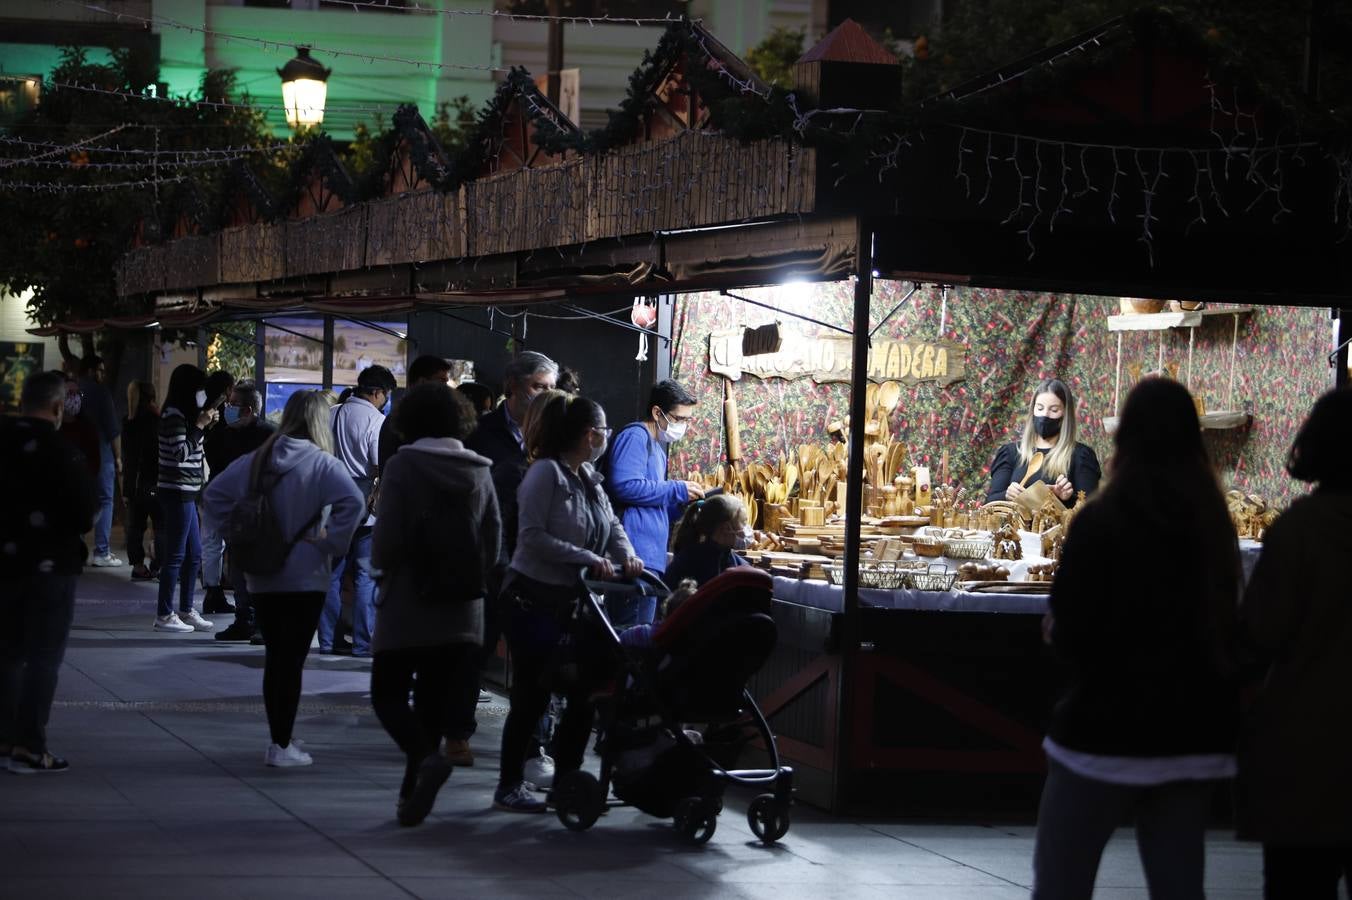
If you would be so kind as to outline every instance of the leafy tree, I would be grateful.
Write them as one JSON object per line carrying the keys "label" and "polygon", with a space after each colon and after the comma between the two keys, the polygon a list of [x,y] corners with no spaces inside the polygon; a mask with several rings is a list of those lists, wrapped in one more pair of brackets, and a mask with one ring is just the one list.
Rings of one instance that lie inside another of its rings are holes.
{"label": "leafy tree", "polygon": [[467,95],[462,95],[449,101],[437,104],[435,115],[429,126],[440,145],[450,158],[455,158],[464,148],[475,125],[477,111],[473,102]]}
{"label": "leafy tree", "polygon": [[[108,94],[55,86],[45,90],[38,105],[9,129],[9,137],[64,147],[89,142],[69,152],[50,153],[39,147],[9,143],[0,147],[0,154],[18,162],[6,163],[0,183],[44,186],[42,191],[0,185],[0,196],[7,214],[8,239],[0,244],[0,287],[14,293],[33,288],[30,312],[40,324],[144,312],[139,299],[116,296],[114,267],[141,227],[162,221],[176,177],[190,177],[207,192],[224,177],[226,165],[177,166],[171,154],[163,164],[154,154],[130,155],[99,152],[100,146],[165,153],[209,148],[258,146],[269,140],[262,114],[254,110],[139,100],[154,83],[154,66],[129,51],[115,51],[109,64],[92,64],[83,49],[69,48],[50,75],[50,82],[94,86]],[[198,99],[248,105],[248,95],[237,91],[233,72],[215,70],[203,74]],[[157,185],[123,187],[124,183],[158,181]],[[90,190],[97,185],[110,185],[108,190]],[[115,129],[108,138],[90,140]]]}
{"label": "leafy tree", "polygon": [[[1112,18],[1152,6],[1139,0],[1078,0],[1073,4],[1057,0],[963,0],[927,33],[915,35],[914,52],[905,59],[904,93],[911,102],[945,91],[1001,65],[1073,37]],[[1304,56],[1310,0],[1293,3],[1273,3],[1269,0],[1176,0],[1160,6],[1190,25],[1223,52],[1252,71],[1259,84],[1271,94],[1294,99],[1303,90]],[[1352,116],[1352,4],[1323,1],[1315,31],[1319,52],[1321,105],[1348,121]]]}
{"label": "leafy tree", "polygon": [[766,83],[788,88],[792,86],[794,65],[804,52],[805,31],[801,30],[791,30],[778,26],[759,44],[747,52],[745,60]]}

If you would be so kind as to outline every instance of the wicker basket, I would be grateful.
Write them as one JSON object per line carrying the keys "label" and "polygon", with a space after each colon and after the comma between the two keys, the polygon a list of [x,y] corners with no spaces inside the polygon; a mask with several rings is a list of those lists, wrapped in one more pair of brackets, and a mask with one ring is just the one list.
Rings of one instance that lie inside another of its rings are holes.
{"label": "wicker basket", "polygon": [[916,541],[913,545],[913,549],[917,556],[936,558],[944,555],[944,543],[935,539],[934,541]]}
{"label": "wicker basket", "polygon": [[914,589],[925,591],[947,591],[951,589],[957,578],[957,572],[949,569],[944,566],[932,566],[927,572],[906,572],[906,585]]}
{"label": "wicker basket", "polygon": [[994,548],[993,541],[981,539],[952,539],[944,542],[944,552],[947,557],[957,559],[983,560],[989,558]]}
{"label": "wicker basket", "polygon": [[[908,571],[891,562],[879,562],[877,563],[861,563],[859,569],[859,582],[861,587],[896,590],[904,586]],[[824,567],[828,580],[834,585],[843,585],[845,568],[841,562]]]}

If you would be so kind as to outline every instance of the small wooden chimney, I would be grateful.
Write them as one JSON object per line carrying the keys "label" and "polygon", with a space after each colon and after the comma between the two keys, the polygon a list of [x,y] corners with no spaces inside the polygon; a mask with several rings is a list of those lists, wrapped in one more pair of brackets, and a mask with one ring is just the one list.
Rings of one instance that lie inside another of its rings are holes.
{"label": "small wooden chimney", "polygon": [[899,104],[902,84],[902,70],[898,59],[876,41],[855,21],[847,18],[801,57],[795,64],[794,77],[795,91],[812,98],[818,108],[892,109]]}

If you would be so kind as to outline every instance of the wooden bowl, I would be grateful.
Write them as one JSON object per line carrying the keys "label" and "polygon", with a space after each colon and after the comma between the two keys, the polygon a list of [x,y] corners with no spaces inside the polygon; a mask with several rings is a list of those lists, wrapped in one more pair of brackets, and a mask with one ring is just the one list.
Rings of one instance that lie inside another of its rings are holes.
{"label": "wooden bowl", "polygon": [[1166,301],[1160,300],[1136,299],[1131,299],[1129,301],[1132,312],[1136,314],[1153,314],[1161,312],[1165,308]]}

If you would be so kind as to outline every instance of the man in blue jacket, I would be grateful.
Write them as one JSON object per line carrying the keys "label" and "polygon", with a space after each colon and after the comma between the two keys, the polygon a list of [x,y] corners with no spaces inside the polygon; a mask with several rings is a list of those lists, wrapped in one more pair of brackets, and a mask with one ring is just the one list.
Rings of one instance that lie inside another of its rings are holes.
{"label": "man in blue jacket", "polygon": [[[605,485],[617,510],[621,511],[622,524],[636,552],[648,570],[660,575],[666,571],[670,525],[678,519],[689,502],[703,497],[703,486],[694,482],[667,480],[667,447],[686,434],[697,401],[676,381],[668,379],[658,383],[651,391],[647,418],[627,426],[615,436],[610,454]],[[651,614],[639,616],[651,620]]]}

